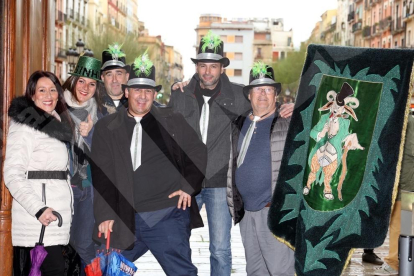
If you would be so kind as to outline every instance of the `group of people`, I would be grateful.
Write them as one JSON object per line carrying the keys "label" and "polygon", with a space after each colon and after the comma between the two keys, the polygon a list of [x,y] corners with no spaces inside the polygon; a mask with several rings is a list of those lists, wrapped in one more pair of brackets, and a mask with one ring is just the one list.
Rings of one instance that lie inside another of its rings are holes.
{"label": "group of people", "polygon": [[[4,167],[5,184],[13,197],[12,216],[12,242],[14,247],[32,248],[38,240],[41,226],[46,226],[44,245],[48,253],[41,267],[42,275],[64,275],[64,260],[61,246],[70,243],[82,259],[82,272],[95,256],[96,249],[103,245],[110,234],[110,246],[120,250],[128,260],[134,261],[150,250],[167,275],[197,275],[197,269],[192,262],[190,241],[191,229],[204,226],[199,210],[205,205],[209,227],[211,275],[230,275],[232,261],[230,237],[233,216],[234,224],[239,224],[246,257],[246,270],[248,275],[294,275],[294,253],[289,247],[275,239],[267,226],[268,211],[277,179],[294,104],[278,105],[281,84],[276,81],[272,67],[260,62],[253,64],[248,86],[231,83],[224,71],[231,61],[223,55],[224,45],[220,37],[210,32],[200,40],[199,52],[193,60],[196,72],[189,82],[173,84],[169,106],[162,106],[155,101],[162,86],[156,84],[155,68],[147,53],[138,56],[130,66],[125,63],[125,55],[118,44],[111,45],[102,54],[102,61],[81,55],[74,71],[62,86],[56,76],[50,72],[36,71],[30,76],[24,95],[13,100],[9,109],[10,122]],[[56,215],[52,211],[60,212],[63,222],[62,228],[58,226]]]}

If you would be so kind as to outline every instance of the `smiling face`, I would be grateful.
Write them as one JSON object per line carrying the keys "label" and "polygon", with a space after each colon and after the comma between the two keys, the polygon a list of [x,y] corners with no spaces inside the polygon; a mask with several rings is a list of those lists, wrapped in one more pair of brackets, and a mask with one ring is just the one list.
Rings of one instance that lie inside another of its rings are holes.
{"label": "smiling face", "polygon": [[122,85],[127,83],[129,76],[129,74],[125,69],[120,68],[109,70],[102,72],[101,78],[104,83],[107,94],[113,99],[115,100],[117,99],[121,99],[123,94]]}
{"label": "smiling face", "polygon": [[274,87],[270,86],[262,86],[258,87],[254,87],[250,90],[249,95],[248,97],[251,102],[253,113],[257,116],[261,116],[276,109],[276,103],[277,95]]}
{"label": "smiling face", "polygon": [[37,82],[35,90],[35,94],[31,97],[35,105],[41,109],[48,113],[50,113],[55,109],[58,99],[58,91],[55,85],[50,79],[46,77],[41,77]]}
{"label": "smiling face", "polygon": [[79,104],[85,103],[86,102],[93,97],[96,91],[97,83],[97,81],[92,79],[83,77],[79,77],[75,87],[76,98]]}
{"label": "smiling face", "polygon": [[200,79],[200,86],[203,88],[210,89],[214,89],[219,81],[220,75],[224,72],[224,68],[221,63],[213,63],[197,62],[196,67],[196,71]]}
{"label": "smiling face", "polygon": [[133,116],[138,117],[142,117],[150,111],[153,101],[156,99],[157,93],[155,89],[145,88],[128,88],[125,95],[128,99],[128,107],[129,111]]}

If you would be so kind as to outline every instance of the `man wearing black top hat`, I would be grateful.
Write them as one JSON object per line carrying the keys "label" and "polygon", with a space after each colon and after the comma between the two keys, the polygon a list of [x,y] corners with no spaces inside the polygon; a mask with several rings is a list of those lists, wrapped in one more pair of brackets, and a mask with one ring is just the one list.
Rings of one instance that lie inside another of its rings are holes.
{"label": "man wearing black top hat", "polygon": [[192,78],[189,84],[184,88],[184,92],[172,92],[169,105],[184,116],[186,120],[197,133],[200,140],[206,144],[208,153],[208,161],[206,174],[201,193],[195,197],[200,210],[205,203],[209,227],[210,249],[211,255],[210,259],[211,275],[217,276],[230,275],[232,262],[230,242],[231,218],[226,201],[226,183],[230,146],[229,142],[230,132],[230,122],[250,108],[249,102],[242,95],[242,86],[230,82],[223,69],[230,64],[229,58],[223,57],[223,43],[218,36],[210,32],[201,40],[197,57],[191,60],[196,64],[196,73]]}
{"label": "man wearing black top hat", "polygon": [[[249,101],[243,95],[243,85],[232,83],[224,72],[224,68],[230,64],[229,58],[223,57],[224,45],[218,36],[210,32],[202,38],[196,58],[191,60],[196,64],[196,71],[189,84],[182,89],[182,83],[174,84],[169,104],[176,111],[182,114],[198,135],[201,140],[207,145],[208,158],[206,175],[201,193],[196,197],[199,208],[205,203],[209,225],[210,249],[211,255],[210,259],[211,275],[230,275],[232,262],[230,240],[231,218],[226,201],[226,187],[229,153],[230,155],[230,126],[232,121],[251,108]],[[284,116],[291,116],[293,105],[286,107]],[[183,93],[177,91],[179,86]]]}
{"label": "man wearing black top hat", "polygon": [[[92,174],[97,192],[94,201],[95,226],[94,239],[102,243],[107,236],[108,231],[112,232],[110,239],[110,247],[123,250],[122,254],[133,262],[150,249],[167,275],[197,275],[197,269],[192,263],[189,242],[191,228],[204,226],[193,195],[200,191],[206,164],[206,149],[193,130],[185,121],[182,115],[175,113],[169,108],[156,108],[152,103],[161,87],[155,83],[155,69],[146,52],[132,64],[128,82],[124,86],[128,100],[128,108],[103,118],[96,124],[93,138],[92,157],[93,161]],[[98,233],[103,233],[105,237],[99,238]]]}
{"label": "man wearing black top hat", "polygon": [[127,105],[127,99],[121,86],[127,83],[129,76],[130,66],[126,64],[125,57],[125,53],[122,51],[121,46],[115,43],[102,52],[102,57],[101,78],[104,83],[106,92],[103,96],[103,104],[107,109],[110,114],[114,113],[121,108]]}
{"label": "man wearing black top hat", "polygon": [[294,252],[284,244],[275,239],[267,225],[267,218],[271,200],[278,176],[290,119],[282,118],[276,105],[277,97],[281,90],[281,84],[275,81],[273,69],[261,62],[256,62],[250,72],[250,80],[249,85],[243,88],[244,95],[250,100],[252,109],[243,115],[239,116],[232,125],[231,144],[232,142],[227,186],[228,192],[228,203],[230,211],[236,224],[240,222],[240,230],[245,251],[247,275],[294,275]]}

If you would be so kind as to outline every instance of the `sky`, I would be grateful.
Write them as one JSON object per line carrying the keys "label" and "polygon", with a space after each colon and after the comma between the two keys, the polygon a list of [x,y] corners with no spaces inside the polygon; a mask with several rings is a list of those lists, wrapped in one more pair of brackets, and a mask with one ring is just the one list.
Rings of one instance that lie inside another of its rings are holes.
{"label": "sky", "polygon": [[231,19],[244,18],[283,18],[284,22],[285,30],[293,29],[293,42],[295,48],[299,48],[301,42],[308,39],[317,21],[321,21],[321,15],[327,10],[337,8],[337,0],[271,0],[253,1],[241,0],[237,1],[233,0],[209,0],[205,1],[195,0],[138,0],[138,16],[140,21],[143,21],[151,36],[161,35],[162,41],[167,45],[171,45],[180,52],[183,58],[184,72],[185,79],[189,79],[195,73],[195,68],[190,59],[195,57],[196,34],[195,29],[199,22],[199,16],[202,14],[219,14],[223,18]]}

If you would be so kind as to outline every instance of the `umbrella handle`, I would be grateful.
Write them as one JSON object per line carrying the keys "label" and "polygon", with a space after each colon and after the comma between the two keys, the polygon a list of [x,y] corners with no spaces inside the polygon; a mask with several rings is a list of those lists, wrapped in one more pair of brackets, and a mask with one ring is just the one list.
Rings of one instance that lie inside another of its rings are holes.
{"label": "umbrella handle", "polygon": [[[108,232],[106,242],[106,251],[109,252],[110,244],[110,233],[111,233],[108,229]],[[101,234],[103,233],[99,232],[98,233],[98,238],[101,238]]]}
{"label": "umbrella handle", "polygon": [[61,214],[56,211],[52,211],[52,212],[58,219],[58,227],[61,227],[63,223],[63,220]]}
{"label": "umbrella handle", "polygon": [[108,230],[107,236],[106,247],[107,252],[109,252],[110,242],[110,233],[112,233]]}

